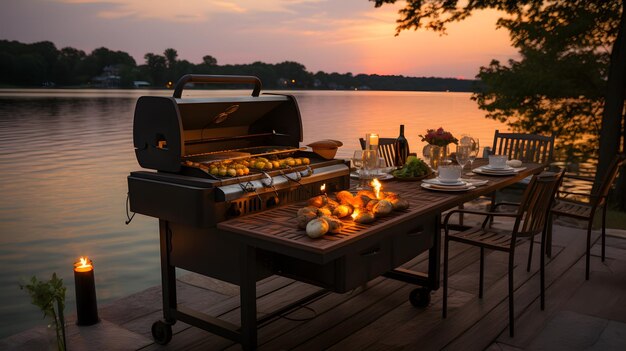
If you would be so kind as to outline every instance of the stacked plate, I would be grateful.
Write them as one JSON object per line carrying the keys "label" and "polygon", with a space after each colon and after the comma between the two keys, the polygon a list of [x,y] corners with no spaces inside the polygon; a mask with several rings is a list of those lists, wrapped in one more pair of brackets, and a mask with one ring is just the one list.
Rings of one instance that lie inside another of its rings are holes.
{"label": "stacked plate", "polygon": [[430,190],[439,191],[450,191],[455,192],[471,190],[477,187],[468,182],[461,180],[454,182],[443,182],[436,178],[431,179],[427,179],[423,180],[421,186],[426,189]]}
{"label": "stacked plate", "polygon": [[473,172],[480,174],[488,175],[503,176],[513,175],[520,171],[525,169],[526,167],[515,168],[508,166],[501,168],[495,168],[488,165],[484,165],[486,166],[479,167],[473,170]]}

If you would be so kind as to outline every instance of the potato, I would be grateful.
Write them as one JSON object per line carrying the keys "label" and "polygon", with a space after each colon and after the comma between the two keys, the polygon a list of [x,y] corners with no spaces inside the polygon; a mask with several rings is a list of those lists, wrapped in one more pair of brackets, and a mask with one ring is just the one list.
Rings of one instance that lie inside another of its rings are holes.
{"label": "potato", "polygon": [[369,190],[361,190],[357,192],[356,196],[366,196],[372,199],[375,199],[376,197],[375,193],[373,191]]}
{"label": "potato", "polygon": [[351,204],[354,198],[354,196],[349,191],[345,191],[345,190],[337,193],[336,196],[340,203],[343,204]]}
{"label": "potato", "polygon": [[319,208],[325,206],[328,202],[328,197],[325,195],[320,195],[309,199],[307,202],[307,205],[312,206],[318,207]]}
{"label": "potato", "polygon": [[332,216],[325,216],[320,218],[324,219],[328,224],[329,226],[328,232],[331,233],[340,233],[343,226],[343,222],[337,218]]}
{"label": "potato", "polygon": [[306,234],[311,238],[318,238],[322,236],[328,232],[329,228],[328,222],[322,218],[317,218],[308,222],[306,226]]}
{"label": "potato", "polygon": [[370,197],[363,195],[359,195],[361,196],[355,196],[352,201],[351,204],[356,208],[365,208],[367,204],[371,199]]}
{"label": "potato", "polygon": [[375,199],[371,199],[366,205],[365,208],[369,211],[373,211],[373,209],[379,201],[380,200]]}
{"label": "potato", "polygon": [[317,218],[317,213],[313,212],[305,212],[297,217],[296,219],[298,228],[303,229],[305,229],[308,223],[312,220]]}
{"label": "potato", "polygon": [[231,177],[233,177],[237,176],[237,170],[233,168],[228,168],[227,171],[227,175]]}
{"label": "potato", "polygon": [[300,208],[297,213],[297,216],[300,216],[307,213],[312,213],[317,214],[317,212],[318,208],[313,206],[308,206],[306,207]]}
{"label": "potato", "polygon": [[387,215],[393,211],[393,207],[392,203],[386,200],[379,200],[373,208],[373,212],[376,217],[383,217]]}
{"label": "potato", "polygon": [[358,213],[358,214],[354,219],[354,221],[361,224],[365,224],[373,222],[375,219],[375,217],[373,213],[366,211],[362,211]]}
{"label": "potato", "polygon": [[258,161],[254,164],[254,168],[259,169],[261,170],[265,168],[265,162],[259,161]]}
{"label": "potato", "polygon": [[347,204],[343,204],[338,206],[333,210],[333,215],[338,217],[339,218],[347,217],[347,216],[351,215],[353,211],[353,207]]}
{"label": "potato", "polygon": [[218,170],[218,175],[221,176],[226,176],[227,174],[227,168],[225,167],[220,167]]}
{"label": "potato", "polygon": [[323,208],[319,208],[317,211],[318,216],[330,216],[332,215],[332,211],[327,207],[321,207]]}
{"label": "potato", "polygon": [[406,200],[402,199],[398,197],[393,197],[391,198],[387,198],[386,200],[390,202],[392,205],[394,210],[404,210],[408,208],[410,203]]}

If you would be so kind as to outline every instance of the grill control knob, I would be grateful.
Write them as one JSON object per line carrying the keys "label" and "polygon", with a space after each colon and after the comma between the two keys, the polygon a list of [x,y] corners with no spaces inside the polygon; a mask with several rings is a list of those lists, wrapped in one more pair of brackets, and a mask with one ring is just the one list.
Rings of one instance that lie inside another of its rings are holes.
{"label": "grill control knob", "polygon": [[279,196],[271,196],[266,202],[266,207],[268,208],[273,207],[279,204],[280,200],[278,197]]}
{"label": "grill control knob", "polygon": [[237,217],[241,215],[241,211],[236,203],[232,203],[228,209],[226,214],[227,214],[228,217]]}

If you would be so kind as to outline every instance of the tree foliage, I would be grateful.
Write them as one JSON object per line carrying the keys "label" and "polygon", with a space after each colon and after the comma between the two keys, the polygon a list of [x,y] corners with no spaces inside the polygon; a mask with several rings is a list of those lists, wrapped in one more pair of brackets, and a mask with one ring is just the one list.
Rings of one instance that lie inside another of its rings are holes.
{"label": "tree foliage", "polygon": [[[444,33],[450,23],[463,20],[477,10],[496,9],[504,14],[496,24],[509,30],[511,42],[519,51],[521,59],[508,61],[505,65],[495,60],[481,69],[477,77],[481,80],[482,90],[473,96],[481,108],[487,111],[487,116],[507,123],[515,130],[534,132],[554,133],[558,139],[558,144],[572,152],[598,150],[599,161],[596,184],[601,180],[611,160],[617,152],[624,152],[624,102],[626,87],[626,19],[624,12],[625,0],[588,1],[526,0],[517,1],[507,0],[407,0],[399,13],[395,35],[404,30],[425,28]],[[623,195],[620,207],[626,208],[626,178],[622,177],[621,188],[616,192]],[[371,0],[378,7],[397,0]]]}
{"label": "tree foliage", "polygon": [[172,48],[166,48],[162,54],[148,53],[144,55],[145,63],[137,65],[134,59],[123,51],[113,51],[103,47],[88,53],[69,47],[59,50],[50,42],[27,44],[0,40],[0,83],[19,86],[40,86],[50,81],[59,86],[88,86],[93,80],[106,74],[114,75],[116,80],[110,87],[132,87],[135,80],[148,81],[153,87],[169,87],[169,82],[174,83],[184,74],[253,75],[259,77],[266,89],[350,89],[445,91],[471,91],[473,81],[448,78],[423,78],[396,76],[387,76],[344,73],[309,72],[301,63],[288,61],[272,64],[257,61],[250,64],[218,65],[217,58],[206,54],[198,65],[178,58],[178,52]]}

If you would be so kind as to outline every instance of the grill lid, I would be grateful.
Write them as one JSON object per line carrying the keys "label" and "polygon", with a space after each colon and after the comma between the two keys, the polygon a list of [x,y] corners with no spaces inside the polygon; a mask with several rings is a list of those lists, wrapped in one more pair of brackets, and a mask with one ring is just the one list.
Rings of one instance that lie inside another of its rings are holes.
{"label": "grill lid", "polygon": [[[141,167],[171,172],[179,172],[182,160],[191,156],[215,152],[268,145],[298,147],[302,139],[302,129],[300,113],[295,98],[289,95],[269,94],[259,95],[261,84],[259,78],[247,76],[225,76],[185,75],[177,82],[173,98],[145,96],[139,98],[135,110],[133,135],[137,158]],[[243,96],[200,98],[181,98],[185,83],[238,84],[244,83],[254,84],[253,96]]]}

